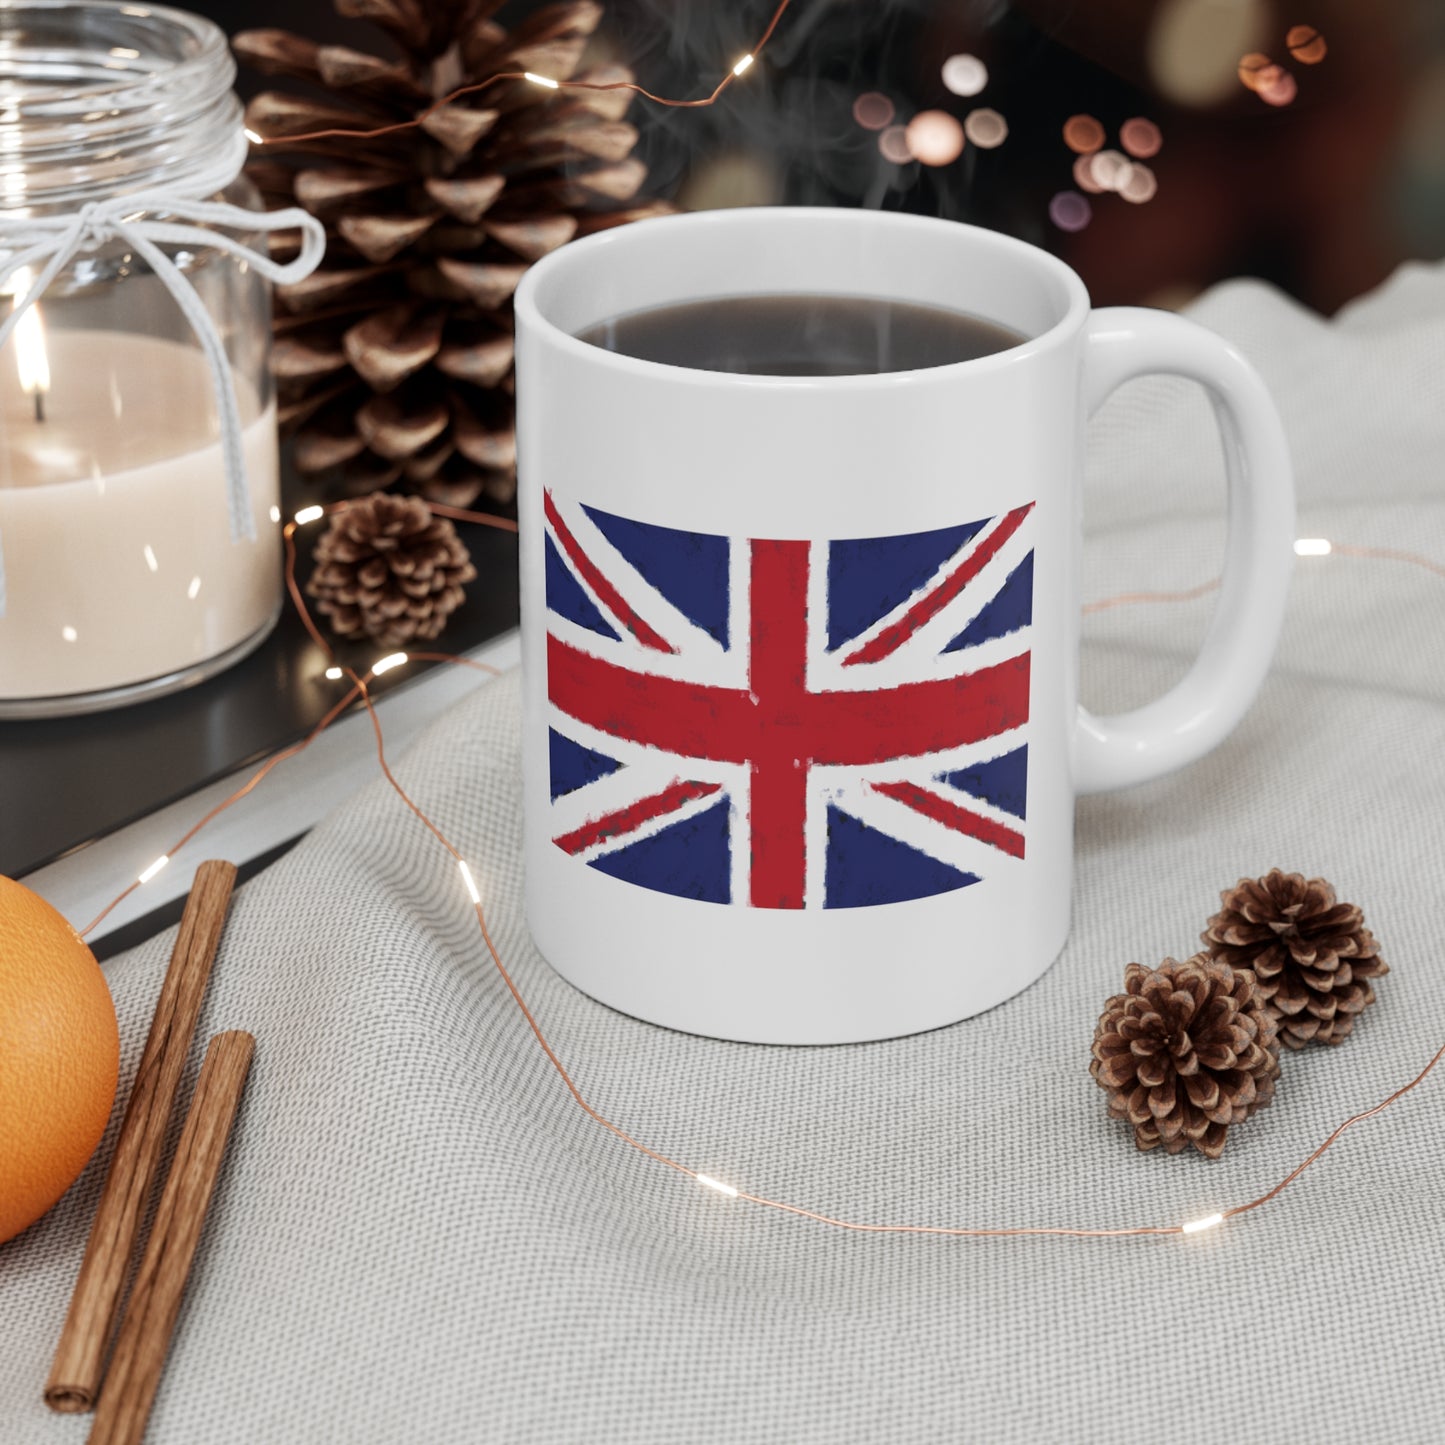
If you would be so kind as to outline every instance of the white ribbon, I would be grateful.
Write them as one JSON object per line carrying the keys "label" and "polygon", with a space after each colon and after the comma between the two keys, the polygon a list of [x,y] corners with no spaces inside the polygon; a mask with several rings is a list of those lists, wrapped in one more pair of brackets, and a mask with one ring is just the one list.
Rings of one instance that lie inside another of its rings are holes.
{"label": "white ribbon", "polygon": [[[199,294],[181,269],[161,247],[211,248],[235,257],[275,284],[292,284],[314,272],[325,252],[325,231],[319,220],[297,207],[258,213],[229,204],[192,199],[160,189],[116,196],[85,204],[74,214],[51,217],[0,216],[0,250],[8,253],[0,264],[0,292],[15,273],[25,267],[40,266],[39,274],[0,326],[0,352],[23,315],[76,256],[119,238],[145,261],[172,296],[197,338],[212,372],[218,411],[232,541],[255,540],[256,532],[242,446],[242,426],[233,377],[221,337]],[[298,229],[303,233],[300,254],[284,265],[217,229],[246,232]],[[5,615],[6,596],[3,552],[0,548],[0,618]],[[166,220],[147,219],[156,213],[168,216]]]}

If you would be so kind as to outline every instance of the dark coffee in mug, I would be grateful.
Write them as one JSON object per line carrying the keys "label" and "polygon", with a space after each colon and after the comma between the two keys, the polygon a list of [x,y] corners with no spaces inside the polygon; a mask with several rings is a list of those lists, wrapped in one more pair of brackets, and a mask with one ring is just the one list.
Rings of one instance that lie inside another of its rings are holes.
{"label": "dark coffee in mug", "polygon": [[580,339],[609,351],[653,362],[699,370],[771,376],[822,376],[865,375],[932,368],[983,357],[1014,347],[1026,338],[993,322],[957,311],[878,298],[838,295],[789,294],[723,297],[637,311],[606,320],[580,333]]}

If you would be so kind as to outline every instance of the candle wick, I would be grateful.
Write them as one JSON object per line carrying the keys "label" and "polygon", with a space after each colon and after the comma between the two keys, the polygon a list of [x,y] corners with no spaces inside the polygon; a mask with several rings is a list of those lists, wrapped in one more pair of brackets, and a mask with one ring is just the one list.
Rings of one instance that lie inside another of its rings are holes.
{"label": "candle wick", "polygon": [[46,419],[45,413],[44,392],[42,388],[36,388],[33,394],[34,410],[36,423],[44,423]]}

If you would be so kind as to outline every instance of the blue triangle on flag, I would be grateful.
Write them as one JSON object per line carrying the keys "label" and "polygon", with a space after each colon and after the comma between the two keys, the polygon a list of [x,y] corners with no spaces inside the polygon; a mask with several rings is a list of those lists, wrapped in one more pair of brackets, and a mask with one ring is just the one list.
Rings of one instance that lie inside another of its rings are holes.
{"label": "blue triangle on flag", "polygon": [[828,837],[825,876],[825,908],[873,906],[916,899],[962,888],[979,881],[978,876],[958,870],[859,820],[830,804],[828,810]]}
{"label": "blue triangle on flag", "polygon": [[617,760],[579,744],[554,729],[549,729],[549,769],[551,798],[555,800],[621,768],[623,764]]}
{"label": "blue triangle on flag", "polygon": [[696,900],[725,904],[730,901],[731,852],[728,801],[724,798],[703,812],[673,824],[640,841],[589,860],[590,866],[615,878],[658,891]]}
{"label": "blue triangle on flag", "polygon": [[996,594],[972,620],[965,629],[943,648],[944,652],[955,651],[1010,634],[1030,624],[1032,617],[1034,555],[1031,551],[1008,576]]}
{"label": "blue triangle on flag", "polygon": [[628,562],[679,611],[726,647],[728,643],[729,597],[729,539],[723,536],[679,530],[633,520],[590,507],[583,507],[587,515]]}
{"label": "blue triangle on flag", "polygon": [[564,563],[551,538],[547,536],[545,540],[545,580],[546,602],[549,609],[589,630],[616,640],[620,635],[609,624]]}
{"label": "blue triangle on flag", "polygon": [[959,770],[937,775],[939,781],[988,803],[1022,820],[1026,818],[1027,770],[1027,745],[993,759]]}
{"label": "blue triangle on flag", "polygon": [[988,525],[987,519],[961,526],[889,537],[832,541],[829,546],[828,589],[828,648],[835,649],[868,629],[931,579],[949,558]]}

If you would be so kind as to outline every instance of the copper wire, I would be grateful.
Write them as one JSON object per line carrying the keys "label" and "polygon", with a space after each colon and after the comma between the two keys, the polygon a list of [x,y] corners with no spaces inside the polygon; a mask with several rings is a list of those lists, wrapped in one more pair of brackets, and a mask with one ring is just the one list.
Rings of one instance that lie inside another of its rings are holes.
{"label": "copper wire", "polygon": [[[332,138],[355,139],[373,139],[418,128],[433,114],[460,99],[477,93],[503,81],[522,81],[536,85],[531,73],[525,72],[500,72],[447,93],[408,120],[373,128],[332,128],[261,138],[261,144],[294,144]],[[603,83],[541,78],[547,89],[598,91],[624,90],[632,92],[663,107],[682,109],[711,107],[740,75],[736,69],[728,71],[707,97],[686,100],[663,97],[634,82],[620,81]],[[755,62],[771,38],[780,20],[791,4],[791,0],[780,0],[762,36],[747,54]]]}
{"label": "copper wire", "polygon": [[1082,610],[1083,615],[1090,615],[1117,607],[1129,605],[1180,602],[1195,600],[1219,588],[1221,579],[1215,578],[1190,589],[1168,592],[1139,592],[1122,594],[1083,605]]}
{"label": "copper wire", "polygon": [[[860,1221],[842,1218],[739,1188],[736,1199],[842,1230],[867,1233],[980,1237],[1053,1236],[1092,1239],[1184,1235],[1185,1224],[1128,1226],[1109,1229],[1056,1226],[977,1227]],[[352,687],[303,740],[271,757],[246,784],[209,812],[169,850],[174,854],[216,816],[248,794],[281,761],[302,751],[358,697],[369,715],[382,774],[403,803],[459,865],[465,858],[402,786],[388,765],[382,728],[365,679],[350,667],[342,669],[352,680]],[[482,939],[493,964],[539,1046],[577,1106],[593,1120],[637,1152],[700,1183],[714,1182],[698,1171],[639,1141],[588,1101],[553,1048],[505,964],[491,934],[482,903],[473,904]],[[1445,1057],[1444,1043],[1418,1074],[1377,1104],[1342,1121],[1319,1146],[1269,1190],[1244,1203],[1219,1211],[1221,1221],[1240,1216],[1271,1202],[1326,1153],[1349,1128],[1384,1111],[1421,1084]],[[287,589],[309,634],[329,656],[335,656],[310,614],[295,576],[296,556],[294,520],[284,527]],[[1445,577],[1445,567],[1419,555],[1398,550],[1332,544],[1335,554],[1409,563]],[[1201,596],[1218,586],[1218,580],[1182,593],[1128,593],[1086,606],[1087,612],[1132,602],[1175,601]],[[515,522],[432,503],[434,511],[454,519],[516,530]],[[452,653],[408,653],[408,658],[467,665],[496,673],[496,669]],[[81,934],[88,934],[113,908],[140,885],[133,882]],[[343,500],[326,508],[328,514],[351,504]]]}

